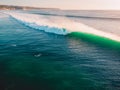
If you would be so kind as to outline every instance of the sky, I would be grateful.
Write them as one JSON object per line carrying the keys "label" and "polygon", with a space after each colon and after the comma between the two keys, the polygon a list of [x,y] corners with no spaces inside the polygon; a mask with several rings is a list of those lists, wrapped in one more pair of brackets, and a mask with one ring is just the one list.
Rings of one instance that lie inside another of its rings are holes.
{"label": "sky", "polygon": [[120,0],[0,0],[0,4],[8,5],[12,5],[27,6],[42,7],[49,8],[53,8],[68,9],[74,9],[79,10],[83,9],[81,10],[90,9],[88,10],[93,9],[97,10],[96,9],[98,10],[99,9],[105,10],[108,9],[112,10],[110,9],[115,10],[120,10]]}

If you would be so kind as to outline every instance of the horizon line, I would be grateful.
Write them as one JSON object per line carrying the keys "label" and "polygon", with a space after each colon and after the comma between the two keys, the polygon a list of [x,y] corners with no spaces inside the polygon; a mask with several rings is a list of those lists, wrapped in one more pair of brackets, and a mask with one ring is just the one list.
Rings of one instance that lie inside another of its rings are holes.
{"label": "horizon line", "polygon": [[33,6],[23,5],[19,5],[7,4],[0,4],[0,5],[7,6],[12,6],[25,7],[35,8],[42,9],[53,9],[66,10],[77,10],[75,11],[82,10],[90,10],[88,11],[92,10],[90,11],[94,10],[93,11],[97,10],[102,11],[120,11],[120,9],[65,9],[54,7],[39,7]]}

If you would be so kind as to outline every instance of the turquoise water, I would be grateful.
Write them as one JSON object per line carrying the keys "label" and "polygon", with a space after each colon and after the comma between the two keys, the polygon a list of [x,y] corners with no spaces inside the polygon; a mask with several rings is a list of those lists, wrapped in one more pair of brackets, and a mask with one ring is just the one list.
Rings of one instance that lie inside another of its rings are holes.
{"label": "turquoise water", "polygon": [[[5,17],[7,18],[1,18],[0,21],[0,90],[120,90],[120,50],[119,43],[100,37],[81,34],[77,34],[75,33],[68,35],[63,36],[47,33],[40,31],[27,27],[10,17]],[[95,39],[90,39],[93,37],[98,37]],[[103,40],[103,43],[99,43],[102,42]]]}

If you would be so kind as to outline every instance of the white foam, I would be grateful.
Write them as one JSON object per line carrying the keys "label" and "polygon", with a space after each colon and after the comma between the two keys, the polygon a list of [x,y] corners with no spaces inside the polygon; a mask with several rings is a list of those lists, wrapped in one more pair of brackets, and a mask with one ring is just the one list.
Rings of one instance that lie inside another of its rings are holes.
{"label": "white foam", "polygon": [[9,13],[9,15],[10,15],[14,18],[25,24],[27,26],[40,30],[44,30],[46,32],[58,34],[63,35],[65,35],[72,32],[82,32],[96,35],[111,39],[113,40],[120,41],[120,36],[118,36],[112,33],[99,30],[96,29],[86,25],[82,23],[78,23],[65,17],[58,17],[38,15],[33,14],[17,13]]}
{"label": "white foam", "polygon": [[16,13],[9,13],[9,15],[10,15],[14,18],[18,20],[27,26],[40,30],[42,30],[46,32],[57,34],[64,35],[68,34],[69,32],[62,27],[60,27],[54,22],[52,22],[49,20],[50,18],[49,19],[44,17],[44,16],[30,14]]}

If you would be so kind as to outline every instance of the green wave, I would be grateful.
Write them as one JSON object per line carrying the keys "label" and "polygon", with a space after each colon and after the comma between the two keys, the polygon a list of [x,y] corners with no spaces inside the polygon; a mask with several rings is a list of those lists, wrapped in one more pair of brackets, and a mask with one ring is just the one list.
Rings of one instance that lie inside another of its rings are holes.
{"label": "green wave", "polygon": [[120,52],[120,42],[118,41],[112,40],[108,38],[103,37],[92,34],[85,33],[81,32],[73,32],[67,35],[70,37],[72,37],[78,39],[84,40],[85,42],[92,43],[98,45],[104,46],[108,48],[115,49],[119,50]]}

